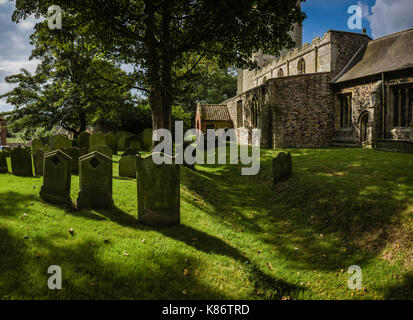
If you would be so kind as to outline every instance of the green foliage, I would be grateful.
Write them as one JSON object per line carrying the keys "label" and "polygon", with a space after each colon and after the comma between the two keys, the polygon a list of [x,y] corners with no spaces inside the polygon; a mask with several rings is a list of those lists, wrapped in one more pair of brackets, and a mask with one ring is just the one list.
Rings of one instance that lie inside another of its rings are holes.
{"label": "green foliage", "polygon": [[43,127],[47,130],[51,130],[57,124],[76,135],[84,131],[94,118],[97,112],[103,113],[115,106],[132,103],[131,88],[131,83],[125,72],[113,63],[101,58],[101,53],[96,47],[92,45],[87,35],[78,32],[74,26],[77,22],[73,17],[64,16],[65,28],[56,32],[48,28],[47,21],[37,24],[34,32],[31,36],[31,42],[34,46],[30,59],[38,59],[40,62],[34,74],[24,69],[19,73],[6,78],[6,82],[17,85],[14,89],[1,96],[7,98],[7,102],[15,106],[14,110],[8,114],[12,129],[19,131],[23,130],[25,136],[33,136],[37,127]]}
{"label": "green foliage", "polygon": [[236,71],[232,68],[216,68],[213,64],[203,63],[199,63],[190,80],[181,83],[181,87],[176,96],[176,102],[182,105],[185,110],[190,111],[195,115],[196,106],[196,102],[199,102],[207,104],[218,104],[236,95],[237,87],[237,78]]}
{"label": "green foliage", "polygon": [[[64,0],[18,0],[12,20],[17,21],[26,18],[32,14],[36,16],[46,15],[48,6],[59,5],[70,13],[70,17],[77,22],[77,33],[90,35],[89,48],[100,48],[102,55],[119,62],[133,65],[134,88],[141,90],[147,94],[152,111],[154,129],[161,128],[171,128],[171,107],[180,90],[183,81],[191,81],[191,75],[201,61],[207,61],[223,68],[230,66],[256,68],[258,64],[250,57],[261,48],[265,53],[278,55],[282,48],[295,46],[289,34],[296,22],[301,23],[305,16],[299,9],[296,0],[273,1],[265,0],[231,0],[221,1],[199,0],[168,0],[164,1],[142,0],[127,1],[121,0],[104,1]],[[65,18],[63,23],[65,31],[67,22]]]}
{"label": "green foliage", "polygon": [[192,114],[191,112],[187,112],[180,106],[172,106],[172,112],[173,126],[176,120],[177,121],[183,121],[184,128],[184,132],[192,128]]}
{"label": "green foliage", "polygon": [[95,116],[95,119],[92,123],[92,125],[100,126],[103,131],[127,131],[133,133],[138,134],[146,128],[152,127],[151,109],[149,105],[142,101],[135,104],[124,104],[103,112],[98,111]]}

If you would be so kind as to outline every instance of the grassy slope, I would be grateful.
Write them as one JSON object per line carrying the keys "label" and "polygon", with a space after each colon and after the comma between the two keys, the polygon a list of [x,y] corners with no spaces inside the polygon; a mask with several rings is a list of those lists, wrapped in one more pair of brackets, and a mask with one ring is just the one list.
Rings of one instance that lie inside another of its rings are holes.
{"label": "grassy slope", "polygon": [[[388,153],[357,149],[292,149],[294,173],[290,179],[272,187],[271,159],[280,151],[262,150],[261,172],[258,176],[240,176],[240,166],[197,166],[197,171],[181,168],[181,226],[172,228],[149,228],[137,224],[136,181],[114,178],[114,197],[116,209],[108,211],[67,210],[39,201],[38,193],[42,182],[40,178],[22,178],[6,174],[0,174],[0,299],[31,298],[184,299],[352,299],[413,298],[412,246],[413,180],[413,155]],[[354,264],[361,265],[363,272],[363,290],[352,291],[347,288],[347,268]],[[63,270],[63,289],[57,292],[47,289],[47,267],[58,264]],[[78,176],[72,176],[72,200],[76,199],[78,188]],[[76,233],[73,237],[67,232],[73,227]]]}

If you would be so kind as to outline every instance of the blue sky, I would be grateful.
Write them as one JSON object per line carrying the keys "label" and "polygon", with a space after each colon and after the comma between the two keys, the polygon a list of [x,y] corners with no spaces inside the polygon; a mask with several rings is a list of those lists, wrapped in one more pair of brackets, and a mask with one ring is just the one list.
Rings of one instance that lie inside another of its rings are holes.
{"label": "blue sky", "polygon": [[[373,38],[379,37],[410,28],[413,28],[413,0],[307,0],[302,5],[302,10],[308,15],[303,25],[303,42],[310,42],[317,36],[322,36],[326,31],[331,29],[356,32],[361,32],[361,30],[349,30],[347,23],[350,16],[347,12],[350,5],[360,5],[363,15],[362,24],[367,30],[367,34]],[[32,48],[29,42],[29,36],[32,32],[35,21],[32,19],[27,20],[17,25],[11,21],[11,17],[14,7],[14,2],[10,2],[6,0],[0,0],[0,94],[9,91],[12,87],[4,82],[4,77],[11,74],[18,73],[20,68],[26,68],[31,71],[35,69],[37,62],[28,60]],[[11,106],[7,105],[3,98],[0,102],[0,112],[10,110]]]}

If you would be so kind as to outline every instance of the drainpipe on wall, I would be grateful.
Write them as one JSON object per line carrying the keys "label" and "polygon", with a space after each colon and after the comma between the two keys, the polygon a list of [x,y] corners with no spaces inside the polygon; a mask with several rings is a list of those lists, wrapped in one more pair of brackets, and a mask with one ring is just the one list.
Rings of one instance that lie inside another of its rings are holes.
{"label": "drainpipe on wall", "polygon": [[382,101],[381,105],[382,109],[382,139],[385,139],[385,117],[386,113],[385,106],[385,82],[384,71],[381,75],[382,81],[382,97],[381,101]]}

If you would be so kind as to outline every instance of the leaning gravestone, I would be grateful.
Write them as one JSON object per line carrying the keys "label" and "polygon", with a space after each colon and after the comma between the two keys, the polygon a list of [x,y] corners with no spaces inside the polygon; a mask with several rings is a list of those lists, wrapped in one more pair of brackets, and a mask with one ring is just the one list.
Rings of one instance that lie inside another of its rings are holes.
{"label": "leaning gravestone", "polygon": [[122,156],[120,160],[119,161],[119,177],[123,177],[136,178],[136,155],[129,155],[125,156]]}
{"label": "leaning gravestone", "polygon": [[84,131],[85,132],[80,133],[78,137],[78,144],[79,148],[84,148],[88,149],[90,145],[89,144],[90,135],[89,133]]}
{"label": "leaning gravestone", "polygon": [[275,184],[284,179],[288,177],[292,174],[292,158],[290,153],[286,153],[280,152],[277,157],[273,159],[273,180],[274,184]]}
{"label": "leaning gravestone", "polygon": [[105,135],[106,144],[105,142],[105,144],[111,148],[113,154],[116,155],[117,153],[117,141],[116,134],[112,132],[110,132]]}
{"label": "leaning gravestone", "polygon": [[33,176],[32,163],[32,158],[30,150],[32,149],[28,148],[23,148],[19,146],[19,147],[12,149],[11,154],[11,159],[12,173],[13,175],[22,176]]}
{"label": "leaning gravestone", "polygon": [[112,158],[112,150],[106,145],[94,145],[90,147],[89,152],[97,151],[105,155],[110,158]]}
{"label": "leaning gravestone", "polygon": [[145,150],[150,150],[152,146],[152,140],[153,134],[152,129],[148,128],[142,131],[140,135],[141,136],[141,140],[142,148]]}
{"label": "leaning gravestone", "polygon": [[71,167],[72,161],[71,157],[59,149],[45,154],[44,159],[43,182],[40,192],[40,196],[44,201],[59,204],[71,204],[70,192],[71,182]]}
{"label": "leaning gravestone", "polygon": [[104,134],[100,132],[97,132],[90,135],[89,144],[90,147],[97,145],[106,145],[106,139]]}
{"label": "leaning gravestone", "polygon": [[0,173],[7,173],[8,171],[7,159],[7,155],[5,151],[0,151]]}
{"label": "leaning gravestone", "polygon": [[164,225],[180,225],[180,166],[175,164],[165,164],[157,165],[153,162],[152,155],[145,158],[137,157],[136,165],[137,169],[137,188],[138,210],[138,221],[144,224],[153,226]]}
{"label": "leaning gravestone", "polygon": [[79,176],[80,189],[77,200],[77,208],[109,208],[113,206],[112,191],[112,160],[103,154],[95,151],[84,156],[80,157],[79,161],[80,177]]}
{"label": "leaning gravestone", "polygon": [[43,146],[43,144],[41,140],[39,139],[33,139],[32,142],[32,149],[33,155],[35,151],[42,148]]}
{"label": "leaning gravestone", "polygon": [[79,159],[81,155],[81,151],[80,148],[76,147],[69,147],[71,148],[66,148],[62,149],[62,151],[72,158],[72,174],[78,174],[79,172]]}

